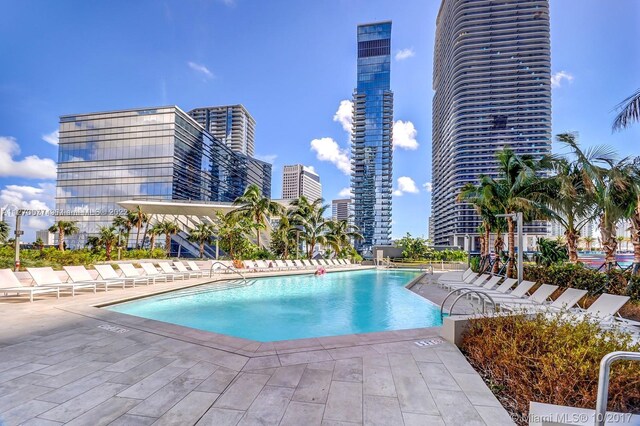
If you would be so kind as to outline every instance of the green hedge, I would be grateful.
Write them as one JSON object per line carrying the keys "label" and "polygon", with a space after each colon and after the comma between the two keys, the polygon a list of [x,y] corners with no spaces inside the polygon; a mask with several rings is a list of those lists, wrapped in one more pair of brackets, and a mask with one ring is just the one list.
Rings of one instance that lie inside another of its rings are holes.
{"label": "green hedge", "polygon": [[564,263],[547,266],[525,265],[524,270],[524,279],[554,285],[561,287],[567,287],[588,290],[590,295],[596,295],[604,292],[612,294],[626,295],[630,296],[633,300],[640,300],[640,277],[634,277],[628,272],[616,270],[606,273],[587,268],[580,264]]}

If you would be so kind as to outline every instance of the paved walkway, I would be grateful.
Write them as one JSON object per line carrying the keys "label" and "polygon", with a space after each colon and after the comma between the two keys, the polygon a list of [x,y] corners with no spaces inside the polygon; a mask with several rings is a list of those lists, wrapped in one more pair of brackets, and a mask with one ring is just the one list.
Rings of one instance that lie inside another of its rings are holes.
{"label": "paved walkway", "polygon": [[514,424],[479,376],[455,347],[437,338],[438,328],[433,328],[264,343],[249,341],[129,316],[92,307],[96,303],[175,288],[181,284],[163,284],[153,286],[80,295],[31,303],[1,304],[2,324],[0,331],[0,419],[4,424],[51,425],[61,424],[84,425],[146,425],[150,424],[251,425],[506,425]]}

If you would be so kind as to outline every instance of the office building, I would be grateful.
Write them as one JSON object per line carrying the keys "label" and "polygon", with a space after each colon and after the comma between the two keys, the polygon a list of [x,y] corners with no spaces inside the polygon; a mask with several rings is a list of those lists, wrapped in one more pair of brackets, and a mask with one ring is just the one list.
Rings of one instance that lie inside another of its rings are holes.
{"label": "office building", "polygon": [[55,234],[48,231],[48,229],[44,229],[42,230],[36,231],[35,234],[36,240],[40,239],[45,246],[53,246],[55,243]]}
{"label": "office building", "polygon": [[312,202],[322,197],[322,187],[320,181],[319,175],[311,168],[299,164],[297,165],[285,165],[283,168],[282,193],[282,199],[287,200],[297,199],[304,195],[310,202]]}
{"label": "office building", "polygon": [[65,212],[68,216],[58,216],[55,220],[71,220],[79,222],[80,234],[67,238],[69,246],[85,244],[87,236],[96,234],[100,226],[110,225],[114,216],[123,213],[117,203],[121,201],[135,199],[211,201],[231,202],[241,195],[249,184],[257,184],[265,196],[271,196],[271,165],[235,152],[212,136],[187,114],[176,106],[83,114],[67,115],[60,117],[56,210]]}
{"label": "office building", "polygon": [[357,249],[370,256],[373,245],[390,245],[392,202],[392,139],[393,117],[393,94],[390,89],[391,43],[391,21],[361,25],[357,28],[357,86],[353,95],[353,127],[351,143],[352,174],[351,181],[353,196],[354,223],[359,229],[364,238],[357,243]]}
{"label": "office building", "polygon": [[[516,0],[500,2],[468,0],[443,0],[437,18],[433,71],[432,148],[433,190],[432,194],[433,238],[436,245],[463,246],[465,235],[472,235],[472,249],[477,249],[477,228],[480,222],[471,205],[455,202],[461,187],[468,182],[477,183],[479,175],[496,176],[497,168],[496,152],[507,147],[519,155],[529,154],[538,159],[551,152],[550,27],[548,0]],[[531,236],[545,236],[549,230],[546,221],[526,225],[525,234]]]}
{"label": "office building", "polygon": [[350,211],[352,203],[351,204],[351,199],[337,199],[332,201],[332,220],[337,221],[350,221]]}
{"label": "office building", "polygon": [[228,106],[220,106],[196,108],[190,111],[189,115],[214,137],[220,140],[235,152],[250,156],[255,156],[255,121],[243,105],[232,105]]}

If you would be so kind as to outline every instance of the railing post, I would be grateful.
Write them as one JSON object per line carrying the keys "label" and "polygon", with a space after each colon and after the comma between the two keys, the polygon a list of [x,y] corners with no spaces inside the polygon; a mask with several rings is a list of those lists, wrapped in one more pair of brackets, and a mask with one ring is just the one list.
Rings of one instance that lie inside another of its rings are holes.
{"label": "railing post", "polygon": [[640,361],[640,353],[634,352],[617,351],[609,353],[602,358],[600,366],[595,416],[595,426],[604,426],[606,421],[606,413],[608,398],[608,390],[610,371],[610,367],[613,362],[620,360],[633,360]]}

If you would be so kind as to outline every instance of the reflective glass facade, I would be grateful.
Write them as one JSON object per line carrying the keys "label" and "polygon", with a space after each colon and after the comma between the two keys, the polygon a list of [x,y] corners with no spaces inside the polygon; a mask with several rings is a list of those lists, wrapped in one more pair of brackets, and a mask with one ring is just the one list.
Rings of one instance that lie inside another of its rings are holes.
{"label": "reflective glass facade", "polygon": [[358,48],[357,71],[357,85],[353,97],[353,128],[351,144],[352,156],[352,182],[354,223],[359,227],[364,239],[357,244],[361,251],[368,251],[375,245],[390,245],[392,202],[392,159],[393,95],[390,89],[391,41],[391,21],[358,25],[357,36]]}
{"label": "reflective glass facade", "polygon": [[[479,219],[470,205],[457,203],[456,198],[464,184],[477,181],[480,174],[496,177],[497,171],[496,152],[507,146],[519,155],[528,154],[538,158],[551,152],[550,22],[548,0],[511,0],[507,2],[496,2],[488,0],[443,0],[437,19],[434,56],[432,126],[432,172],[433,180],[432,203],[432,234],[435,244],[464,246],[464,235],[476,236]],[[547,233],[547,223],[540,222],[526,225],[525,233],[543,235]]]}
{"label": "reflective glass facade", "polygon": [[100,226],[109,225],[120,208],[117,203],[129,199],[232,201],[240,195],[250,183],[256,183],[266,197],[271,195],[271,165],[235,152],[209,134],[196,122],[178,107],[164,107],[61,116],[60,129],[56,205],[58,211],[69,212],[69,216],[58,216],[55,220],[71,220],[79,222],[80,234],[67,240],[70,246],[83,245],[89,235],[95,234]]}

